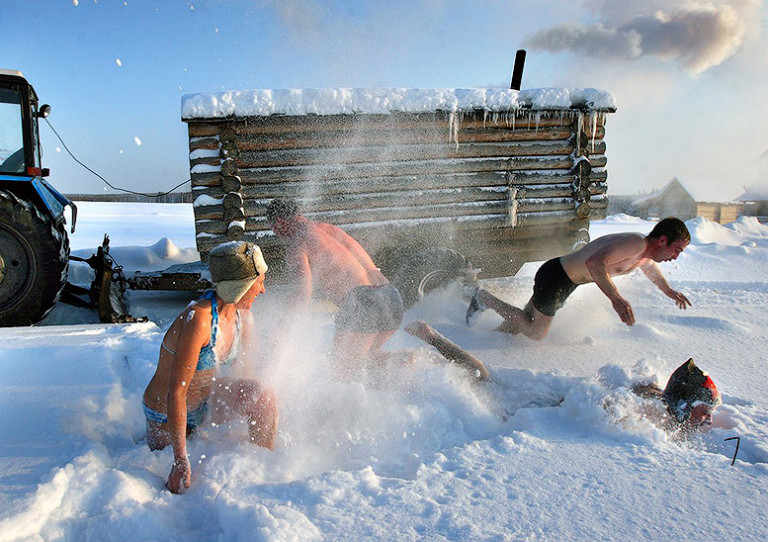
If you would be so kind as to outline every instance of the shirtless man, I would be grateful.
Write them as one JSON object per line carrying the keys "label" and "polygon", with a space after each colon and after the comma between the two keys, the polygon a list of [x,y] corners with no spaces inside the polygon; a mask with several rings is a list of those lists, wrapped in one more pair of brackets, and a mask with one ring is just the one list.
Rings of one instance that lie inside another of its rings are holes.
{"label": "shirtless man", "polygon": [[267,219],[276,236],[287,240],[286,263],[295,279],[296,287],[286,314],[292,314],[299,310],[306,310],[315,289],[339,307],[332,349],[332,358],[342,377],[348,377],[364,360],[383,361],[387,356],[379,349],[397,330],[403,320],[403,303],[398,291],[381,272],[359,243],[337,226],[310,220],[301,214],[295,201],[275,198],[266,208]]}
{"label": "shirtless man", "polygon": [[619,292],[611,277],[629,273],[638,268],[667,296],[673,300],[681,310],[692,304],[683,294],[671,288],[661,273],[657,263],[676,259],[690,242],[690,234],[683,222],[676,218],[666,218],[658,223],[646,237],[636,233],[625,233],[606,235],[591,242],[576,252],[545,262],[535,275],[534,294],[524,309],[517,308],[501,300],[484,290],[479,290],[473,297],[467,312],[467,324],[476,311],[490,308],[500,314],[504,319],[498,330],[513,334],[521,332],[534,340],[540,340],[547,335],[555,314],[578,285],[594,282],[609,299],[622,322],[630,326],[636,322],[631,305]]}

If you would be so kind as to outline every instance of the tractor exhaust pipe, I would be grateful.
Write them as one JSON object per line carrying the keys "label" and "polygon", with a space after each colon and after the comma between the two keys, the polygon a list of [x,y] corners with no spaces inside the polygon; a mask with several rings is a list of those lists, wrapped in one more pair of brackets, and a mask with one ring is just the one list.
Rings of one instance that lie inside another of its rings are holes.
{"label": "tractor exhaust pipe", "polygon": [[526,50],[521,49],[516,52],[512,78],[510,88],[514,90],[520,90],[521,86],[522,78],[526,55]]}

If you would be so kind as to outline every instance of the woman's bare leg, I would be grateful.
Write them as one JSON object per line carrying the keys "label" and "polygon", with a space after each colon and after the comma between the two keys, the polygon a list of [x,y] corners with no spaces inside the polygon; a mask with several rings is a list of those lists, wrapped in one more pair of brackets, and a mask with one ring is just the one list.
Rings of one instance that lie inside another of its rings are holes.
{"label": "woman's bare leg", "polygon": [[229,421],[234,414],[246,417],[248,422],[249,437],[250,441],[258,445],[273,450],[279,421],[279,416],[276,397],[272,391],[251,380],[219,378],[211,394],[211,405],[213,409],[213,418],[218,423]]}

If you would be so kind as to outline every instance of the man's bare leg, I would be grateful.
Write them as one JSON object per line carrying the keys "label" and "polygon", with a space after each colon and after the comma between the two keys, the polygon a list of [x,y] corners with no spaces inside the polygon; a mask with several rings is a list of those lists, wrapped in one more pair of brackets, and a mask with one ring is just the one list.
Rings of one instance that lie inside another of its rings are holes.
{"label": "man's bare leg", "polygon": [[376,334],[355,333],[336,330],[333,339],[331,353],[331,362],[337,377],[346,381],[354,380],[368,361],[369,354],[375,343]]}
{"label": "man's bare leg", "polygon": [[476,294],[477,299],[488,308],[492,309],[504,318],[504,322],[497,327],[497,331],[513,334],[522,333],[533,340],[541,340],[546,336],[551,326],[553,318],[538,311],[529,300],[524,310],[503,301],[487,291],[480,289]]}
{"label": "man's bare leg", "polygon": [[372,334],[344,332],[337,331],[334,337],[332,351],[332,360],[337,376],[344,380],[353,380],[355,376],[360,375],[362,370],[368,368],[385,368],[394,364],[412,364],[415,360],[413,352],[405,351],[386,351],[381,348],[397,330]]}
{"label": "man's bare leg", "polygon": [[449,361],[456,363],[469,371],[471,375],[480,380],[486,380],[489,376],[489,372],[480,360],[451,341],[435,330],[425,322],[420,320],[412,323],[405,327],[405,331],[414,336],[423,340],[435,348]]}

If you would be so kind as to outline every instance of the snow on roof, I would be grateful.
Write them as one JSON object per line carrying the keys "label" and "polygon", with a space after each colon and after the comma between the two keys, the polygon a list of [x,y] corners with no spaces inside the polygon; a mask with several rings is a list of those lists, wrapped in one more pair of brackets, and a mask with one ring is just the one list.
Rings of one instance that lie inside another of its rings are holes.
{"label": "snow on roof", "polygon": [[745,193],[738,197],[736,201],[763,201],[768,200],[768,180],[763,182],[757,182],[750,186]]}
{"label": "snow on roof", "polygon": [[465,112],[479,110],[494,112],[506,112],[518,110],[564,110],[579,108],[595,111],[614,112],[616,108],[615,98],[609,92],[591,88],[548,88],[519,91],[508,89],[423,89],[401,88],[334,88],[328,89],[265,89],[189,94],[182,97],[181,119],[209,119],[213,118],[267,116],[275,114],[289,115],[380,114],[395,112],[415,113],[436,111]]}
{"label": "snow on roof", "polygon": [[744,193],[744,189],[736,183],[730,180],[716,179],[718,180],[698,178],[694,181],[688,180],[683,181],[677,177],[674,177],[660,189],[655,191],[650,194],[633,201],[631,205],[642,205],[654,200],[659,197],[672,186],[676,183],[680,185],[696,202],[705,202],[716,203],[733,202]]}

